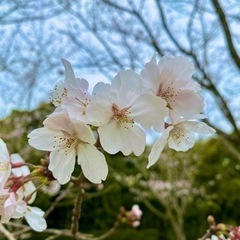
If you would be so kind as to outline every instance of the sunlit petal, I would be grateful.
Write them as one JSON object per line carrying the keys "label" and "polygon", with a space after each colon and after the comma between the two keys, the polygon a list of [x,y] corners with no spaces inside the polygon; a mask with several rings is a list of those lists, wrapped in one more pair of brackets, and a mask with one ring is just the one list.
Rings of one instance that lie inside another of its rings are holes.
{"label": "sunlit petal", "polygon": [[70,179],[72,172],[73,172],[76,159],[76,153],[75,149],[69,149],[66,153],[66,150],[55,151],[51,152],[50,156],[49,169],[50,170],[52,171],[54,177],[58,180],[60,184],[64,184],[68,182]]}
{"label": "sunlit petal", "polygon": [[130,112],[129,117],[133,118],[135,122],[140,123],[145,129],[149,129],[153,126],[154,129],[159,132],[164,130],[164,119],[168,113],[168,109],[166,107],[166,101],[157,96],[153,94],[142,94],[136,101],[133,106],[129,109]]}
{"label": "sunlit petal", "polygon": [[173,126],[170,126],[163,132],[161,136],[153,145],[150,153],[148,157],[148,163],[147,168],[151,167],[151,166],[157,162],[160,157],[161,154],[164,148],[167,143],[170,131],[173,129]]}
{"label": "sunlit petal", "polygon": [[112,82],[110,97],[112,103],[120,107],[121,108],[127,107],[132,105],[139,96],[141,94],[142,88],[142,84],[140,76],[138,74],[131,70],[127,70],[125,71],[120,71],[114,78]]}
{"label": "sunlit petal", "polygon": [[99,127],[98,130],[101,144],[105,151],[106,151],[111,154],[114,154],[120,151],[125,155],[129,155],[133,152],[137,157],[143,153],[145,146],[146,137],[144,132],[140,127],[135,124],[128,123],[124,123],[120,124],[113,120],[110,123]]}
{"label": "sunlit petal", "polygon": [[37,149],[45,151],[53,151],[60,148],[60,146],[56,143],[60,141],[60,138],[64,137],[64,135],[61,131],[53,130],[46,128],[39,128],[34,130],[28,135],[29,139],[28,141],[31,146]]}
{"label": "sunlit petal", "polygon": [[107,176],[108,172],[108,167],[106,162],[105,157],[96,147],[89,144],[79,144],[77,148],[78,162],[81,166],[84,176],[90,181],[97,184],[102,182],[102,180],[105,180]]}
{"label": "sunlit petal", "polygon": [[44,216],[43,218],[44,212],[40,209],[36,207],[32,207],[28,206],[27,209],[25,216],[26,220],[32,229],[38,232],[41,232],[47,228],[46,219],[45,221]]}

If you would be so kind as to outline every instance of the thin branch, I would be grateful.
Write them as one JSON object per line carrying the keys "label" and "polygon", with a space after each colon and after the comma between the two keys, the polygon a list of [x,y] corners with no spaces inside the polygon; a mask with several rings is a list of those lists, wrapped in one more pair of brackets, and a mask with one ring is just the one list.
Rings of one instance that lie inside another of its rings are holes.
{"label": "thin branch", "polygon": [[150,38],[152,46],[154,47],[159,54],[163,56],[164,54],[164,53],[160,47],[157,41],[150,28],[145,21],[140,13],[134,9],[128,9],[121,6],[114,2],[109,1],[107,0],[103,0],[103,2],[112,7],[122,11],[133,15],[137,18],[144,28],[148,34],[148,35]]}
{"label": "thin branch", "polygon": [[5,237],[9,240],[16,240],[16,238],[14,238],[14,237],[0,222],[0,232],[2,232]]}
{"label": "thin branch", "polygon": [[233,127],[235,132],[240,136],[240,132],[237,126],[234,118],[225,100],[221,94],[219,92],[216,87],[212,82],[212,81],[209,76],[205,71],[205,70],[201,65],[198,59],[196,54],[187,50],[181,46],[171,32],[167,24],[167,22],[160,3],[160,0],[156,0],[156,2],[163,24],[164,27],[170,38],[173,42],[178,48],[181,51],[187,55],[192,57],[198,69],[202,72],[203,76],[203,77],[206,81],[207,79],[208,85],[207,89],[216,96],[217,101],[222,111]]}
{"label": "thin branch", "polygon": [[240,69],[240,57],[239,57],[235,47],[234,46],[232,38],[232,35],[229,28],[224,11],[223,12],[222,8],[219,3],[218,0],[211,0],[217,14],[223,30],[223,32],[225,36],[230,54],[232,57],[237,67]]}
{"label": "thin branch", "polygon": [[81,173],[77,181],[76,180],[76,185],[78,189],[77,190],[77,195],[75,200],[74,209],[73,207],[72,222],[71,226],[72,238],[73,240],[77,240],[78,239],[77,235],[79,227],[79,221],[81,214],[81,208],[83,197],[83,193],[82,182],[84,178],[84,175]]}
{"label": "thin branch", "polygon": [[82,24],[86,27],[86,29],[93,33],[96,38],[98,41],[104,48],[109,55],[116,64],[122,68],[124,67],[123,65],[118,59],[112,50],[108,43],[98,32],[93,30],[88,22],[82,15],[75,11],[71,9],[67,8],[67,10],[65,7],[66,11],[67,11],[74,16],[79,20],[80,20]]}
{"label": "thin branch", "polygon": [[60,201],[68,195],[73,185],[73,183],[69,183],[68,187],[61,192],[60,194],[51,205],[47,210],[45,213],[44,217],[47,218],[49,215],[55,208]]}
{"label": "thin branch", "polygon": [[[51,234],[64,236],[71,237],[72,235],[71,231],[68,229],[53,229],[49,228],[42,231],[45,233],[49,233]],[[13,222],[8,222],[7,225],[12,226],[18,228],[25,229],[25,233],[26,231],[30,231],[32,230],[31,227],[27,226],[26,225]],[[86,240],[90,239],[89,240],[93,238],[92,234],[87,234],[79,232],[75,235],[77,235],[77,239]],[[16,240],[15,238],[11,240]]]}
{"label": "thin branch", "polygon": [[103,240],[112,235],[120,225],[120,222],[118,221],[116,221],[113,227],[104,234],[98,237],[96,237],[86,238],[86,240]]}
{"label": "thin branch", "polygon": [[212,235],[210,230],[208,229],[205,234],[201,237],[196,240],[205,240],[209,238],[210,236],[211,238],[211,234]]}
{"label": "thin branch", "polygon": [[[230,109],[229,108],[227,103],[216,87],[212,82],[208,76],[204,73],[205,74],[204,79],[209,81],[208,82],[209,86],[207,88],[216,98],[217,101],[220,107],[220,108],[225,116],[231,124],[232,125],[234,130],[236,134],[240,137],[240,130],[239,130],[235,120],[232,114]],[[200,68],[200,65],[199,66]]]}
{"label": "thin branch", "polygon": [[149,200],[145,199],[143,199],[144,204],[146,205],[149,210],[157,216],[162,219],[167,219],[166,214],[163,213],[156,208]]}
{"label": "thin branch", "polygon": [[160,17],[162,21],[163,26],[169,37],[172,41],[177,47],[179,50],[188,55],[189,55],[189,51],[182,46],[180,44],[174,36],[170,30],[169,26],[168,28],[167,20],[163,11],[163,7],[161,5],[160,0],[157,0],[155,1],[159,12]]}

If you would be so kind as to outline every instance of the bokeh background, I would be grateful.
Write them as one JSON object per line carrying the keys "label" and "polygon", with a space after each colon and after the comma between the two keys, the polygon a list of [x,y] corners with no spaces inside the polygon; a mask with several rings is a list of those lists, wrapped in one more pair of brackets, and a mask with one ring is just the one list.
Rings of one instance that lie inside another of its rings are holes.
{"label": "bokeh background", "polygon": [[[88,79],[92,88],[99,81],[110,82],[119,70],[131,68],[139,72],[146,62],[150,60],[156,51],[160,55],[187,56],[195,65],[194,79],[201,84],[205,103],[204,113],[208,116],[206,122],[218,132],[210,138],[199,139],[194,148],[186,153],[177,153],[166,148],[158,163],[149,170],[146,170],[147,158],[150,146],[146,148],[146,152],[139,159],[133,156],[125,157],[120,154],[107,157],[110,168],[109,177],[100,189],[91,185],[87,186],[80,223],[80,231],[99,234],[112,227],[121,206],[130,209],[133,204],[138,203],[143,211],[142,225],[136,229],[125,226],[109,239],[149,239],[155,240],[180,239],[196,239],[204,234],[208,226],[206,220],[208,215],[212,213],[218,221],[240,225],[239,195],[240,183],[240,105],[240,2],[236,0],[122,0],[84,0],[80,1],[68,0],[0,0],[0,135],[8,144],[10,152],[19,152],[26,161],[37,162],[46,153],[36,151],[27,145],[27,134],[36,127],[40,127],[46,116],[53,111],[53,107],[49,102],[49,93],[57,81],[64,79],[64,69],[61,63],[61,57],[71,61],[77,77]],[[70,194],[48,217],[49,228],[66,228],[70,226],[72,204],[74,200],[74,194]],[[40,193],[38,203],[43,209],[47,209],[57,196],[47,197],[45,193]],[[41,235],[31,235],[24,239],[44,239]]]}

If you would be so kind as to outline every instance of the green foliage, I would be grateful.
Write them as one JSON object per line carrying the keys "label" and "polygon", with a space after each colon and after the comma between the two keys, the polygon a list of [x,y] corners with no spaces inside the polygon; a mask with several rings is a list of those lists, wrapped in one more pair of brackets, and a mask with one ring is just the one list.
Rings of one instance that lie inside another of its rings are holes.
{"label": "green foliage", "polygon": [[203,185],[206,190],[206,199],[203,205],[208,210],[210,214],[214,215],[219,221],[226,221],[224,222],[239,224],[239,218],[240,210],[236,207],[240,200],[240,195],[235,193],[239,192],[240,184],[240,180],[239,176],[240,172],[240,164],[227,150],[224,146],[220,139],[212,139],[202,144],[201,150],[199,148],[199,153],[201,157],[198,162],[197,168],[198,170],[195,177],[195,181],[198,186]]}

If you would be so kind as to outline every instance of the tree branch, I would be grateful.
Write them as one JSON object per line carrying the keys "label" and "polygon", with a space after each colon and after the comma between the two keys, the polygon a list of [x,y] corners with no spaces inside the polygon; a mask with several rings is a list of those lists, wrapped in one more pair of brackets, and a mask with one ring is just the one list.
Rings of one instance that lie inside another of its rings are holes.
{"label": "tree branch", "polygon": [[223,32],[225,36],[227,43],[230,54],[232,57],[237,67],[240,69],[240,59],[236,50],[233,43],[232,36],[232,35],[229,28],[226,18],[225,14],[222,9],[218,1],[219,0],[211,0],[217,14],[223,30]]}
{"label": "tree branch", "polygon": [[81,173],[77,181],[76,180],[76,185],[78,189],[77,190],[77,195],[75,200],[74,209],[73,207],[72,222],[71,226],[72,238],[74,240],[78,240],[78,238],[77,233],[78,235],[79,222],[78,224],[81,214],[81,208],[83,197],[83,193],[82,182],[84,178],[84,175]]}
{"label": "tree branch", "polygon": [[152,46],[154,47],[159,54],[163,56],[164,54],[164,53],[161,48],[160,48],[158,43],[150,28],[145,21],[140,13],[134,9],[128,9],[121,6],[108,0],[103,0],[103,2],[112,7],[117,9],[135,16],[142,25],[148,34],[148,35],[150,38]]}
{"label": "tree branch", "polygon": [[14,238],[14,237],[0,222],[0,232],[2,232],[5,237],[9,240],[16,240],[16,238]]}
{"label": "tree branch", "polygon": [[49,214],[53,211],[59,202],[68,195],[73,185],[73,183],[70,183],[67,188],[63,190],[51,205],[47,210],[45,213],[44,217],[47,218]]}

